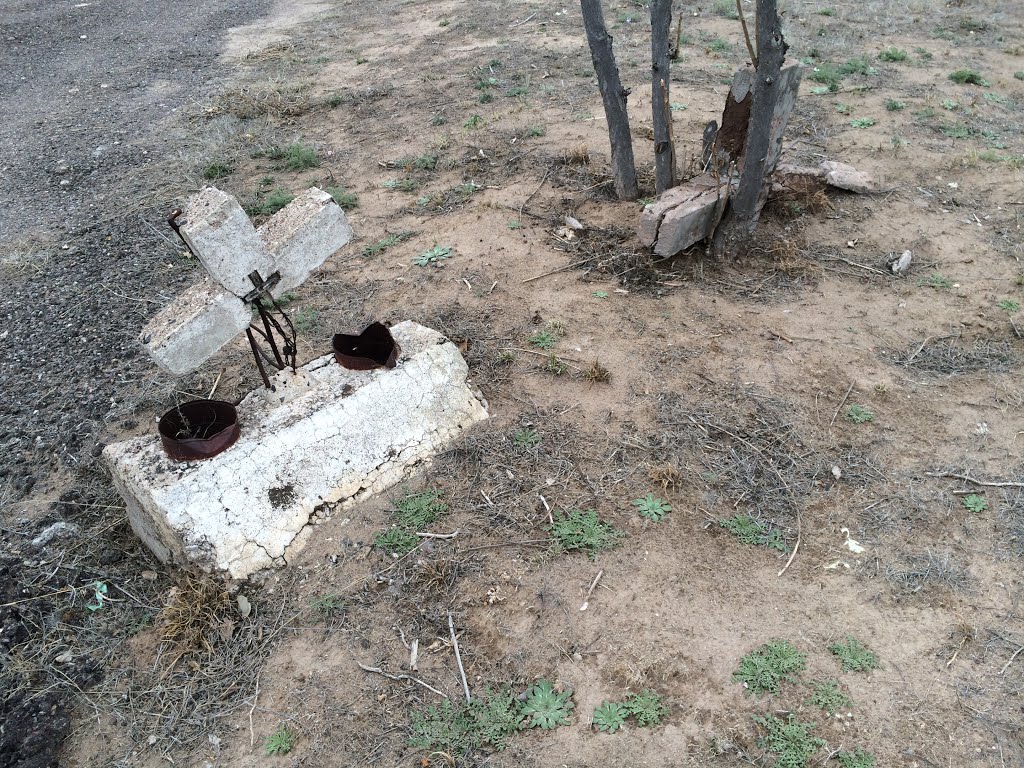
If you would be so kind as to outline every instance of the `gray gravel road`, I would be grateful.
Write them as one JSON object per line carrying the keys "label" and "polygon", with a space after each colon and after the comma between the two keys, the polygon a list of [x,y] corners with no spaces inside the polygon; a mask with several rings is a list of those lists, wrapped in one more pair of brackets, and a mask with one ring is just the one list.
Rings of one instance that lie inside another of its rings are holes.
{"label": "gray gravel road", "polygon": [[140,326],[169,292],[188,282],[191,276],[162,268],[170,250],[155,232],[173,201],[160,199],[160,186],[146,167],[177,153],[189,126],[175,114],[183,104],[209,96],[226,73],[218,57],[229,27],[250,23],[269,12],[271,0],[209,0],[205,2],[108,0],[40,2],[36,0],[0,0],[0,284],[0,496],[0,500],[22,497],[59,465],[82,466],[95,454],[98,428],[123,387],[153,371],[148,361],[139,356],[135,340]]}

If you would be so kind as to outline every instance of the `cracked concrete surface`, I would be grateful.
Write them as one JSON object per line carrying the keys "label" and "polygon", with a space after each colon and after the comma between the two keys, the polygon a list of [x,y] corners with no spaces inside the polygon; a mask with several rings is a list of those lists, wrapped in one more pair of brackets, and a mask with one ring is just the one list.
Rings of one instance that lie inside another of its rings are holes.
{"label": "cracked concrete surface", "polygon": [[261,391],[250,393],[238,406],[241,435],[235,445],[218,456],[199,462],[173,462],[164,455],[156,433],[109,446],[103,451],[118,490],[125,499],[132,528],[162,561],[189,564],[240,579],[267,568],[282,565],[302,547],[326,510],[343,508],[396,485],[474,422],[487,418],[487,404],[467,380],[468,367],[455,346],[437,332],[408,321],[390,329],[404,352],[393,370],[348,371],[327,356],[302,367],[298,395],[282,392],[276,403]]}

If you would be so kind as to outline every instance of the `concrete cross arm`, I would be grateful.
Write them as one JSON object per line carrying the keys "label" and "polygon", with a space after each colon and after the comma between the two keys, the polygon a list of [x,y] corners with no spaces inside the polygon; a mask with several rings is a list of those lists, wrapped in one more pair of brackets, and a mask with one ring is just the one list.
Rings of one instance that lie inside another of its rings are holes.
{"label": "concrete cross arm", "polygon": [[302,284],[310,274],[353,237],[345,214],[328,193],[314,187],[301,194],[257,230],[233,195],[209,186],[193,198],[177,220],[178,231],[214,281],[185,292],[149,322],[140,338],[153,360],[166,371],[177,376],[197,368],[248,326],[251,311],[241,300],[254,289],[248,275],[255,271],[266,281],[276,273],[280,278],[271,291],[274,298]]}

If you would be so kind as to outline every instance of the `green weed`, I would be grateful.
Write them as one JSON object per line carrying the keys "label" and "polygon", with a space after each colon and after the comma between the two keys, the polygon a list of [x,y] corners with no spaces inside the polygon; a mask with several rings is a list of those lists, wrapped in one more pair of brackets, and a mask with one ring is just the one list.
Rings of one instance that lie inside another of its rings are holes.
{"label": "green weed", "polygon": [[844,414],[844,418],[848,421],[854,424],[862,424],[874,421],[874,413],[864,406],[857,404],[852,404],[845,409]]}
{"label": "green weed", "polygon": [[784,722],[772,714],[764,717],[754,716],[754,721],[766,729],[766,734],[759,742],[760,746],[776,756],[774,767],[779,768],[804,768],[810,759],[826,742],[822,739],[811,735],[814,725],[810,723],[802,723],[791,713]]}
{"label": "green weed", "polygon": [[548,331],[538,331],[531,335],[527,340],[530,345],[537,348],[545,350],[550,350],[554,348],[556,340],[552,334]]}
{"label": "green weed", "polygon": [[719,525],[727,530],[743,544],[764,546],[782,552],[789,551],[778,528],[771,528],[767,525],[756,520],[747,515],[738,514],[733,517],[719,520]]}
{"label": "green weed", "polygon": [[952,81],[958,84],[972,84],[987,87],[990,85],[978,72],[968,69],[960,69],[949,74],[948,78]]}
{"label": "green weed", "polygon": [[666,513],[672,510],[671,505],[664,500],[656,497],[651,493],[647,493],[644,497],[631,501],[632,505],[638,508],[638,513],[642,516],[655,522],[659,522],[663,520]]}
{"label": "green weed", "polygon": [[535,125],[527,128],[526,137],[530,138],[543,137],[546,133],[546,127],[542,125]]}
{"label": "green weed", "polygon": [[883,61],[892,62],[904,62],[908,57],[907,51],[894,47],[890,47],[879,54],[879,59]]}
{"label": "green weed", "polygon": [[484,121],[482,117],[477,114],[473,114],[464,122],[463,126],[470,129],[480,127]]}
{"label": "green weed", "polygon": [[359,207],[357,194],[347,192],[343,187],[328,187],[327,192],[343,210],[350,210]]}
{"label": "green weed", "polygon": [[259,196],[245,207],[246,213],[251,217],[264,216],[268,216],[272,215],[283,208],[294,199],[294,195],[288,191],[283,189],[276,189],[261,198]]}
{"label": "green weed", "polygon": [[320,166],[320,162],[316,150],[298,143],[294,143],[285,148],[273,147],[268,154],[269,158],[276,161],[278,167],[295,172]]}
{"label": "green weed", "polygon": [[595,560],[597,552],[615,547],[624,534],[605,521],[600,520],[595,510],[591,509],[584,511],[571,509],[555,513],[552,525],[545,528],[551,534],[557,548],[565,552],[584,551],[590,560]]}
{"label": "green weed", "polygon": [[843,642],[830,645],[827,649],[841,661],[843,671],[869,671],[879,667],[879,663],[876,655],[852,636],[848,635]]}
{"label": "green weed", "polygon": [[414,531],[421,531],[436,520],[438,516],[445,514],[448,510],[448,505],[441,500],[441,491],[434,489],[413,494],[408,493],[395,503],[393,512],[399,525]]}
{"label": "green weed", "polygon": [[595,710],[592,716],[592,724],[597,730],[609,733],[614,733],[624,724],[628,714],[624,705],[616,702],[604,702]]}
{"label": "green weed", "polygon": [[548,356],[543,369],[556,376],[560,376],[564,374],[568,371],[568,366],[553,353]]}
{"label": "green weed", "polygon": [[319,312],[311,308],[303,308],[294,316],[293,323],[296,330],[301,333],[306,332],[314,328],[317,324],[319,317]]}
{"label": "green weed", "polygon": [[962,499],[962,505],[969,511],[973,513],[980,513],[986,511],[989,507],[988,503],[984,497],[976,494],[970,494]]}
{"label": "green weed", "polygon": [[758,695],[766,693],[779,694],[781,683],[785,681],[794,683],[798,681],[797,675],[806,668],[806,654],[799,651],[787,640],[773,639],[741,658],[740,668],[732,674],[733,681],[741,682],[751,695]]}
{"label": "green weed", "polygon": [[281,726],[278,730],[266,737],[264,741],[264,751],[267,756],[282,755],[288,754],[293,748],[297,739],[297,735],[285,726]]}
{"label": "green weed", "polygon": [[413,533],[397,527],[393,527],[378,534],[374,540],[375,546],[389,554],[401,556],[415,549],[419,543],[419,538]]}
{"label": "green weed", "polygon": [[906,104],[902,100],[890,99],[885,101],[885,107],[887,111],[900,111],[906,108]]}
{"label": "green weed", "polygon": [[207,180],[215,180],[227,177],[236,170],[233,165],[225,162],[215,161],[204,167],[202,174],[203,178]]}
{"label": "green weed", "polygon": [[362,249],[362,255],[366,257],[378,255],[397,244],[412,237],[414,233],[407,231],[391,234],[371,244],[369,244]]}
{"label": "green weed", "polygon": [[337,618],[340,615],[344,614],[346,606],[345,600],[343,595],[336,593],[329,593],[322,595],[310,598],[308,603],[310,608],[321,617],[325,619]]}
{"label": "green weed", "polygon": [[830,679],[812,684],[812,694],[808,701],[812,705],[818,707],[833,716],[839,711],[852,707],[853,701],[840,689],[838,681]]}
{"label": "green weed", "polygon": [[382,186],[386,189],[400,191],[409,193],[414,192],[420,188],[421,183],[418,179],[406,178],[405,179],[385,181]]}
{"label": "green weed", "polygon": [[843,751],[839,751],[836,756],[841,768],[874,768],[876,764],[876,759],[872,753],[857,747],[853,752]]}
{"label": "green weed", "polygon": [[550,680],[541,679],[525,692],[525,700],[521,707],[522,714],[526,719],[526,727],[550,730],[569,723],[569,717],[575,705],[571,698],[571,691],[556,692]]}
{"label": "green weed", "polygon": [[635,718],[637,725],[643,727],[659,725],[668,711],[667,707],[663,704],[663,697],[652,689],[644,689],[639,694],[634,694],[627,699],[624,705],[629,715]]}
{"label": "green weed", "polygon": [[877,120],[869,117],[857,118],[850,121],[850,125],[855,128],[867,128],[877,124]]}
{"label": "green weed", "polygon": [[440,706],[429,706],[425,712],[414,712],[411,716],[412,735],[409,740],[410,746],[437,751],[460,756],[486,745],[500,751],[506,747],[508,738],[517,731],[524,718],[510,688],[495,693],[488,689],[483,698],[474,698],[467,702],[455,702],[446,699]]}
{"label": "green weed", "polygon": [[452,247],[437,245],[432,248],[422,253],[414,259],[413,263],[418,266],[426,266],[435,265],[449,258],[452,252]]}
{"label": "green weed", "polygon": [[522,428],[513,434],[513,442],[517,447],[526,448],[532,448],[536,446],[541,442],[541,438],[535,429],[529,428]]}
{"label": "green weed", "polygon": [[1020,310],[1021,305],[1018,301],[1010,299],[1004,299],[999,301],[997,306],[1001,309],[1009,313],[1015,313]]}
{"label": "green weed", "polygon": [[946,290],[953,287],[953,280],[939,273],[934,273],[926,278],[919,279],[917,283],[918,287],[927,287]]}

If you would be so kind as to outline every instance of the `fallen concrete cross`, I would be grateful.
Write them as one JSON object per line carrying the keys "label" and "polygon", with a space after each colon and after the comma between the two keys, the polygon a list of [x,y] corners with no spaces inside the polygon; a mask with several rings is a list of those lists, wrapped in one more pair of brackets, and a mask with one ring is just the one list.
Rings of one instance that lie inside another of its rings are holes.
{"label": "fallen concrete cross", "polygon": [[151,319],[140,337],[152,359],[167,372],[177,376],[192,371],[248,327],[253,313],[243,300],[254,288],[249,276],[255,271],[265,280],[277,275],[271,293],[275,298],[299,285],[318,267],[353,237],[344,213],[329,194],[314,187],[301,194],[257,230],[234,197],[214,187],[206,187],[175,220],[175,228],[212,278],[190,289]]}
{"label": "fallen concrete cross", "polygon": [[396,368],[354,372],[336,364],[332,355],[319,358],[297,370],[277,373],[274,392],[262,390],[249,394],[238,406],[241,435],[230,449],[212,458],[194,462],[175,462],[165,456],[155,433],[106,447],[104,452],[116,487],[127,503],[129,521],[137,534],[161,561],[195,565],[239,580],[264,569],[285,564],[306,543],[317,524],[329,518],[332,513],[397,484],[477,420],[487,419],[487,404],[467,380],[468,368],[455,345],[436,331],[405,321],[390,330],[403,351]]}

